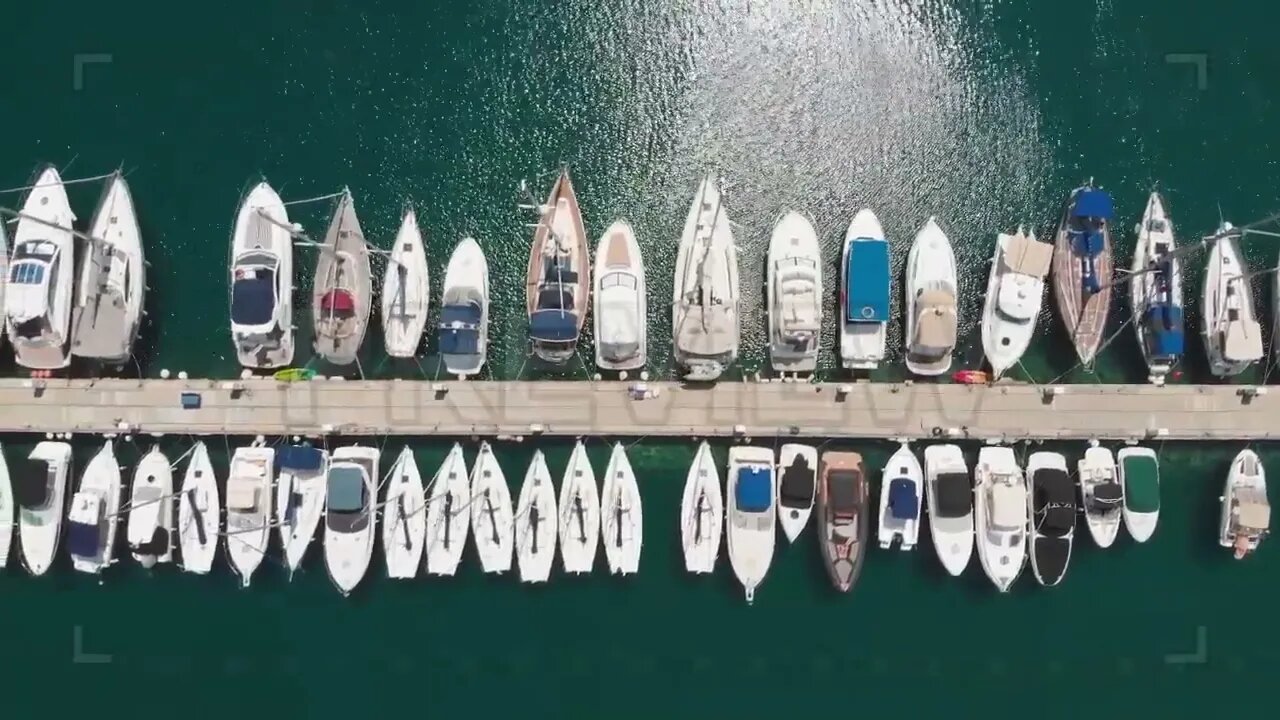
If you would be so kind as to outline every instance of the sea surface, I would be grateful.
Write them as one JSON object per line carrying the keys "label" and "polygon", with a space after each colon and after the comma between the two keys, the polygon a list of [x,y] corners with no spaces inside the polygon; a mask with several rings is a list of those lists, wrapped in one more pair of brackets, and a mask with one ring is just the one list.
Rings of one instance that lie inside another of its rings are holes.
{"label": "sea surface", "polygon": [[[20,3],[6,9],[0,187],[23,187],[39,163],[53,162],[71,179],[126,169],[143,224],[151,287],[138,361],[122,374],[234,377],[238,372],[228,333],[226,255],[240,194],[264,176],[291,202],[351,189],[369,241],[389,248],[406,202],[416,207],[428,242],[435,292],[451,248],[466,234],[481,240],[495,287],[488,378],[589,377],[589,360],[554,374],[527,362],[521,289],[533,219],[516,204],[545,195],[560,164],[570,166],[592,241],[620,216],[635,226],[648,268],[650,374],[670,376],[670,296],[676,241],[699,177],[719,176],[739,248],[744,301],[741,376],[765,363],[764,257],[773,220],[787,208],[808,213],[821,236],[834,312],[839,240],[858,207],[874,207],[893,245],[896,282],[916,228],[934,215],[953,241],[962,272],[960,368],[980,366],[979,316],[995,234],[1023,223],[1047,237],[1070,189],[1091,178],[1116,196],[1117,265],[1128,266],[1135,224],[1153,187],[1165,194],[1181,240],[1196,240],[1226,219],[1243,225],[1280,209],[1278,5],[1180,0],[906,2],[902,0],[477,0],[455,3],[230,0],[206,4]],[[291,584],[278,564],[278,547],[244,591],[223,564],[208,578],[120,562],[100,584],[61,565],[45,578],[27,578],[14,557],[0,580],[0,693],[6,718],[137,712],[188,717],[522,717],[537,718],[875,716],[1193,717],[1259,708],[1280,667],[1280,621],[1271,609],[1280,586],[1280,544],[1239,563],[1215,543],[1222,478],[1241,444],[1160,444],[1164,509],[1155,539],[1096,550],[1082,528],[1064,585],[1041,590],[1027,570],[1011,595],[999,596],[974,561],[962,580],[944,576],[926,534],[914,553],[872,550],[852,595],[829,590],[811,526],[793,547],[782,542],[754,605],[748,608],[723,556],[714,577],[687,577],[678,544],[678,499],[694,443],[624,437],[643,488],[645,546],[638,577],[556,575],[542,588],[481,574],[470,550],[459,577],[394,583],[383,578],[381,552],[360,591],[344,600],[328,584],[318,546]],[[1047,301],[1037,340],[1015,376],[1042,382],[1143,382],[1145,374],[1120,292],[1106,348],[1092,373],[1080,368]],[[359,368],[366,377],[435,377],[434,339],[421,363],[388,361],[374,329]],[[121,440],[117,453],[130,470],[155,441],[175,460],[192,441],[176,437]],[[533,441],[500,443],[498,457],[514,488],[535,449]],[[333,208],[325,201],[290,206],[290,217],[318,237]],[[1203,255],[1186,259],[1188,321],[1198,330]],[[827,448],[858,449],[878,468],[894,449],[888,443],[813,439]],[[1280,243],[1265,237],[1244,242],[1253,269],[1274,267]],[[1209,380],[1199,334],[1191,334],[1182,382]],[[409,441],[429,477],[453,440]],[[101,183],[72,186],[79,221],[88,224]],[[298,305],[305,306],[315,255],[297,250]],[[874,379],[901,378],[901,323],[892,325],[893,358]],[[1257,275],[1254,290],[1266,326],[1271,325],[1271,275]],[[8,437],[3,447],[16,474],[34,438]],[[558,478],[571,444],[538,440]],[[835,326],[829,314],[822,377],[835,376]],[[210,438],[220,475],[230,450],[251,440]],[[297,364],[333,373],[310,356],[305,309]],[[614,438],[586,441],[599,473]],[[76,439],[77,468],[82,468],[100,441]],[[406,438],[377,439],[389,463]],[[1075,463],[1085,445],[1048,443]],[[1280,473],[1280,450],[1255,447]],[[1238,381],[1265,379],[1267,366]]]}

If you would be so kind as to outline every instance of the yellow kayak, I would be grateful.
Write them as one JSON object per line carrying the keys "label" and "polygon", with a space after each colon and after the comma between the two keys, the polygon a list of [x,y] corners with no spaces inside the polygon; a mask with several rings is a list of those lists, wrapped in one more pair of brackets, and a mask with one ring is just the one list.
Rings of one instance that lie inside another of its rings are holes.
{"label": "yellow kayak", "polygon": [[283,382],[293,382],[311,380],[316,374],[314,370],[303,368],[289,368],[275,372],[273,376],[276,380]]}

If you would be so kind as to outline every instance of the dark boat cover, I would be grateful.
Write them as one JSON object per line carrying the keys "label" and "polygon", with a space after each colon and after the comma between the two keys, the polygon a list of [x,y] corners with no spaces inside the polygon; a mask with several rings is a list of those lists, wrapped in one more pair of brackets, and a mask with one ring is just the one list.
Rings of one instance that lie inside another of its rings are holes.
{"label": "dark boat cover", "polygon": [[275,304],[275,275],[273,271],[263,268],[257,268],[252,270],[238,270],[236,279],[233,284],[232,293],[231,315],[233,322],[242,325],[260,325],[268,322],[273,316]]}
{"label": "dark boat cover", "polygon": [[901,520],[908,520],[917,519],[919,512],[919,501],[915,485],[911,480],[904,478],[897,478],[890,481],[888,502],[891,517]]}
{"label": "dark boat cover", "polygon": [[1065,574],[1070,556],[1072,541],[1064,537],[1051,537],[1042,535],[1033,540],[1034,568],[1038,579],[1044,586],[1052,586],[1058,584]]}
{"label": "dark boat cover", "polygon": [[443,307],[439,330],[440,352],[447,355],[473,355],[479,352],[479,324],[482,318],[482,309],[479,302],[473,301],[463,304],[450,304]]}
{"label": "dark boat cover", "polygon": [[169,547],[169,535],[167,529],[160,527],[156,527],[150,539],[135,546],[134,551],[142,555],[160,555],[166,553]]}
{"label": "dark boat cover", "polygon": [[967,473],[940,473],[935,481],[936,509],[939,517],[946,518],[959,518],[968,516],[972,510],[972,496],[973,492]]}
{"label": "dark boat cover", "polygon": [[1032,479],[1033,495],[1033,508],[1037,530],[1042,535],[1057,538],[1063,537],[1075,527],[1076,513],[1074,484],[1064,471],[1057,469],[1040,469],[1035,472]]}
{"label": "dark boat cover", "polygon": [[770,468],[756,467],[742,467],[739,471],[735,491],[735,498],[737,507],[740,511],[757,513],[767,511],[772,504],[773,492],[772,474]]}
{"label": "dark boat cover", "polygon": [[355,532],[364,528],[367,524],[367,514],[364,510],[366,501],[366,486],[363,473],[357,468],[349,466],[339,466],[330,468],[327,484],[326,511],[327,528],[340,532]]}
{"label": "dark boat cover", "polygon": [[22,506],[29,509],[36,509],[45,507],[50,501],[52,483],[50,479],[51,469],[47,463],[43,461],[31,460],[27,472],[19,476],[13,484],[13,489],[16,500]]}
{"label": "dark boat cover", "polygon": [[293,445],[283,447],[278,449],[275,456],[277,469],[318,472],[323,464],[324,454],[320,449],[308,446]]}
{"label": "dark boat cover", "polygon": [[535,311],[529,318],[529,333],[531,338],[535,340],[553,342],[561,342],[575,339],[578,335],[577,315],[567,310],[551,309]]}
{"label": "dark boat cover", "polygon": [[860,508],[859,498],[860,494],[858,489],[861,479],[857,472],[848,470],[831,471],[828,476],[828,494],[834,516],[847,518],[856,516]]}
{"label": "dark boat cover", "polygon": [[68,532],[67,536],[69,551],[74,556],[84,558],[96,558],[100,552],[101,533],[98,524],[83,523],[73,521],[68,524]]}
{"label": "dark boat cover", "polygon": [[1119,483],[1115,481],[1108,481],[1094,487],[1090,509],[1101,512],[1106,512],[1116,509],[1121,503],[1123,499],[1123,492]]}
{"label": "dark boat cover", "polygon": [[802,455],[797,455],[789,466],[783,469],[780,480],[779,499],[781,507],[796,508],[808,508],[812,504],[814,496],[816,472],[810,465],[807,458]]}

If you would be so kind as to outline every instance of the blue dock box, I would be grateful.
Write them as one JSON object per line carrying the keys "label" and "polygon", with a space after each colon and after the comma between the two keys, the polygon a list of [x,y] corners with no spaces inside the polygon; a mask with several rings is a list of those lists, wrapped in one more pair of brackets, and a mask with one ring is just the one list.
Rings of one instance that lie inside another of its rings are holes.
{"label": "blue dock box", "polygon": [[201,394],[194,392],[183,392],[181,395],[181,405],[183,409],[199,409],[201,406]]}

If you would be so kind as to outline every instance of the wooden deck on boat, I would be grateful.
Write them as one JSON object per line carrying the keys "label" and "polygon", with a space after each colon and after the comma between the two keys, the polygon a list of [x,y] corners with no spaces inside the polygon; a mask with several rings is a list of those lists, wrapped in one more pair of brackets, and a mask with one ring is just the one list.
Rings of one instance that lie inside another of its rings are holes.
{"label": "wooden deck on boat", "polygon": [[[889,383],[820,384],[723,382],[712,386],[686,386],[672,382],[645,383],[658,397],[635,399],[630,382],[316,381],[289,384],[267,379],[242,380],[0,380],[0,432],[141,433],[211,435],[338,435],[474,436],[587,435],[704,437],[711,436],[847,438],[944,437],[1007,441],[1044,438],[1105,439],[1254,440],[1280,437],[1280,392],[1252,395],[1242,386],[1062,385],[1050,401],[1042,388],[1031,385],[978,386]],[[183,408],[183,393],[199,394],[199,408]]]}

